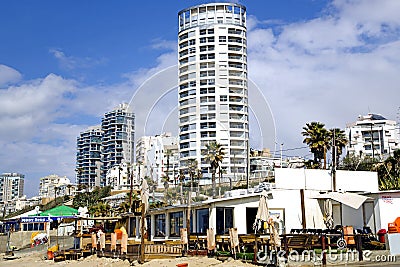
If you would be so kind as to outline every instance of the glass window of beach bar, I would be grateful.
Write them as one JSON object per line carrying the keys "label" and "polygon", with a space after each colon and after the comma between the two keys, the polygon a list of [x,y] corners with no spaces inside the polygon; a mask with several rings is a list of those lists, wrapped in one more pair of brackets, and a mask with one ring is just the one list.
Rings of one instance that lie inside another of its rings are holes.
{"label": "glass window of beach bar", "polygon": [[196,212],[197,222],[196,229],[198,233],[206,234],[207,230],[209,227],[209,209],[207,208],[203,208],[205,209],[197,209]]}
{"label": "glass window of beach bar", "polygon": [[130,225],[129,230],[129,237],[135,237],[139,234],[137,232],[136,217],[129,217],[129,221]]}
{"label": "glass window of beach bar", "polygon": [[216,210],[216,233],[220,235],[223,234],[228,234],[229,232],[228,233],[229,228],[233,228],[233,212],[234,208],[217,207]]}
{"label": "glass window of beach bar", "polygon": [[170,220],[169,218],[170,226],[170,237],[179,237],[180,235],[180,229],[183,228],[183,213],[181,210],[180,212],[176,212],[170,213]]}
{"label": "glass window of beach bar", "polygon": [[166,218],[165,214],[158,214],[156,215],[155,216],[155,237],[165,237],[166,235]]}

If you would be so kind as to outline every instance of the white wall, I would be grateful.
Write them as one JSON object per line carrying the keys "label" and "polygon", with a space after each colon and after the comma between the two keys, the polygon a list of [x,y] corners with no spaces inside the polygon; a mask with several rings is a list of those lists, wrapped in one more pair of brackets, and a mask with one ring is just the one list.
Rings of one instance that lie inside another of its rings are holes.
{"label": "white wall", "polygon": [[377,230],[382,229],[388,229],[388,223],[390,223],[394,222],[397,217],[400,217],[400,192],[382,192],[376,195],[376,196],[378,204],[379,207],[375,209],[377,213],[380,218],[379,222],[377,222]]}
{"label": "white wall", "polygon": [[[302,220],[301,205],[300,190],[283,190],[277,189],[269,191],[272,195],[272,199],[268,199],[268,206],[271,211],[282,210],[284,211],[285,233],[289,233],[291,229],[302,229]],[[234,207],[234,226],[238,228],[238,234],[245,234],[247,229],[246,220],[246,208],[251,207],[258,208],[259,200],[259,196],[245,198],[229,200],[218,202],[212,204],[213,209],[210,215],[210,223],[211,221],[210,227],[216,228],[215,211],[214,207]],[[325,228],[322,212],[318,200],[309,198],[310,196],[315,195],[315,191],[305,191],[305,196],[304,198],[305,202],[306,224],[306,228]]]}
{"label": "white wall", "polygon": [[[296,189],[319,190],[332,190],[332,179],[330,170],[305,169],[275,168],[275,178],[276,188],[287,189]],[[376,172],[354,171],[338,171],[336,173],[336,190],[353,191],[378,192],[378,178]]]}
{"label": "white wall", "polygon": [[377,192],[379,191],[378,180],[377,172],[361,171],[351,171],[337,170],[336,176],[337,190],[342,189],[346,191],[354,191]]}

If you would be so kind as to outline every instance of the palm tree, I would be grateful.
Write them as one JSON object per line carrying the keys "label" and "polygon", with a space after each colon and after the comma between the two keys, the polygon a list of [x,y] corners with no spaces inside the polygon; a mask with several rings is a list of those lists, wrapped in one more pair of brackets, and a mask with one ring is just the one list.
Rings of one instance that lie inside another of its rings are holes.
{"label": "palm tree", "polygon": [[317,122],[312,122],[310,123],[306,123],[306,125],[303,129],[302,135],[306,138],[302,141],[309,146],[311,151],[314,155],[314,164],[321,166],[321,160],[324,159],[324,169],[326,169],[326,153],[330,148],[330,136],[329,131],[325,128],[323,123]]}
{"label": "palm tree", "polygon": [[183,203],[183,183],[185,179],[185,176],[183,170],[179,170],[179,176],[178,176],[180,183],[180,189],[181,203]]}
{"label": "palm tree", "polygon": [[169,149],[167,149],[165,153],[166,159],[166,177],[168,180],[169,183],[169,169],[170,161],[170,157],[172,154],[171,150]]}
{"label": "palm tree", "polygon": [[200,189],[200,181],[203,176],[201,169],[197,169],[196,173],[197,187],[197,195],[199,195]]}
{"label": "palm tree", "polygon": [[125,213],[129,212],[131,207],[131,206],[129,202],[129,200],[125,200],[125,201],[121,203],[117,209],[118,214]]}
{"label": "palm tree", "polygon": [[198,167],[198,161],[194,159],[189,159],[188,162],[188,172],[190,179],[190,194],[193,190],[193,181],[196,174],[196,171]]}
{"label": "palm tree", "polygon": [[163,175],[161,178],[165,190],[163,200],[164,198],[164,201],[167,205],[170,201],[170,198],[171,194],[169,192],[169,179],[168,175]]}
{"label": "palm tree", "polygon": [[338,167],[339,163],[339,159],[342,153],[343,153],[343,149],[344,149],[348,142],[348,140],[345,134],[344,130],[342,130],[338,128],[334,128],[329,130],[330,134],[330,137],[333,141],[332,157],[335,158],[336,167]]}
{"label": "palm tree", "polygon": [[210,143],[206,145],[207,149],[207,154],[205,158],[209,163],[211,168],[212,178],[212,195],[214,199],[216,196],[216,176],[215,178],[216,171],[223,160],[225,154],[224,149],[221,144],[220,144],[216,142],[210,142]]}

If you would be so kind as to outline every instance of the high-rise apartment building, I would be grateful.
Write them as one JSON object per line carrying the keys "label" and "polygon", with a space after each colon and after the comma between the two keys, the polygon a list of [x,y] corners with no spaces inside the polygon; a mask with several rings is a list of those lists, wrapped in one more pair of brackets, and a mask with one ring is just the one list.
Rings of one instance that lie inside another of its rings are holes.
{"label": "high-rise apartment building", "polygon": [[0,202],[4,204],[5,204],[10,201],[14,201],[19,198],[23,196],[24,188],[24,177],[26,177],[22,174],[16,173],[4,173],[0,175]]}
{"label": "high-rise apartment building", "polygon": [[128,103],[123,103],[111,111],[106,113],[102,119],[101,128],[103,132],[102,145],[102,169],[103,167],[101,185],[106,185],[106,174],[109,169],[121,163],[128,163],[132,164],[134,160],[135,145],[134,144],[134,114],[129,109]]}
{"label": "high-rise apartment building", "polygon": [[101,163],[101,149],[102,139],[103,133],[100,126],[89,127],[86,131],[80,133],[80,135],[77,139],[77,149],[76,170],[77,184],[83,184],[91,187],[100,185],[101,177],[102,164]]}
{"label": "high-rise apartment building", "polygon": [[364,116],[359,116],[356,122],[350,123],[347,125],[345,130],[349,141],[346,147],[347,153],[362,157],[367,156],[378,158],[384,158],[390,155],[393,155],[393,151],[400,148],[400,135],[399,126],[396,121],[386,119],[386,118],[378,114],[373,114],[371,113]]}
{"label": "high-rise apartment building", "polygon": [[205,160],[206,144],[215,141],[224,146],[225,156],[222,165],[224,176],[243,178],[247,173],[248,147],[248,96],[247,73],[246,32],[246,8],[242,5],[230,3],[212,3],[191,7],[180,11],[178,15],[179,25],[178,41],[179,65],[179,133],[180,168],[185,170],[189,159],[196,159],[206,178],[209,172],[210,164]]}

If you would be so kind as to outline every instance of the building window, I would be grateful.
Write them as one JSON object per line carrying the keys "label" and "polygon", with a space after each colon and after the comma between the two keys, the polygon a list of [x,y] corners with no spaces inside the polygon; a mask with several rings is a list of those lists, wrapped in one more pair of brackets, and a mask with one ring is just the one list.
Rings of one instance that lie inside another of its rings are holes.
{"label": "building window", "polygon": [[227,95],[221,95],[220,97],[220,101],[223,102],[227,102]]}
{"label": "building window", "polygon": [[136,229],[137,231],[136,226],[136,217],[130,217],[130,221],[129,219],[130,224],[129,233],[129,237],[135,237],[137,232]]}
{"label": "building window", "polygon": [[220,44],[221,43],[225,43],[226,41],[226,36],[220,36],[219,39]]}
{"label": "building window", "polygon": [[164,237],[166,236],[165,232],[166,222],[165,214],[159,214],[155,215],[155,237]]}
{"label": "building window", "polygon": [[179,212],[170,213],[170,236],[173,237],[179,237],[180,235],[180,229],[183,228],[183,211]]}
{"label": "building window", "polygon": [[208,228],[209,228],[209,209],[205,208],[206,209],[200,209],[196,210],[197,222],[197,232],[200,233],[204,234],[206,233]]}
{"label": "building window", "polygon": [[229,228],[233,228],[233,208],[229,208],[217,207],[216,210],[216,233],[219,234],[227,234],[229,229]]}

